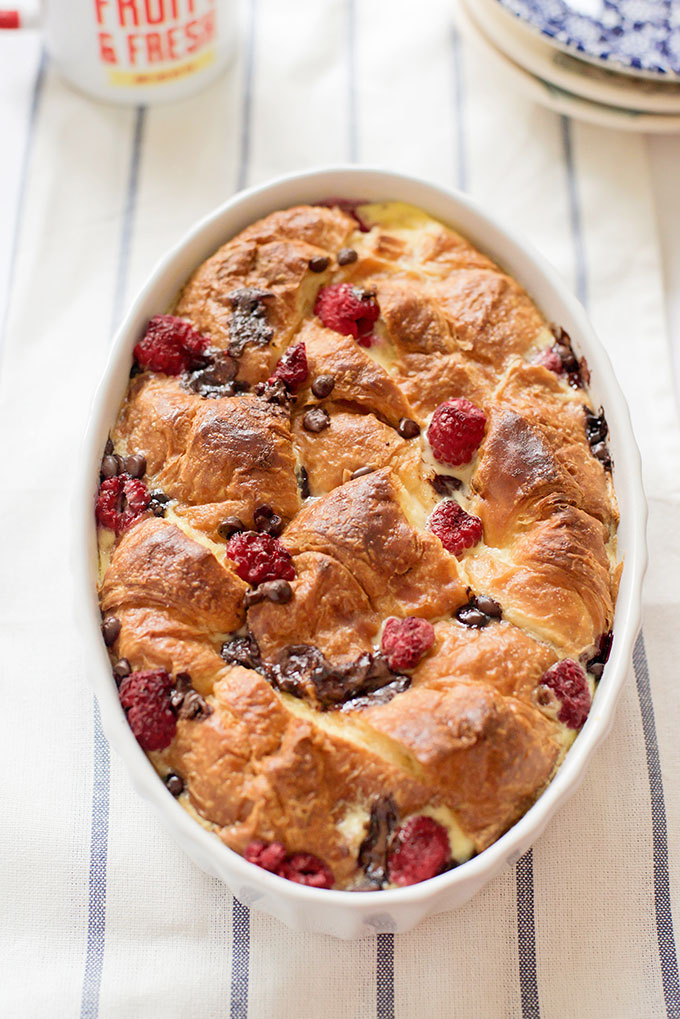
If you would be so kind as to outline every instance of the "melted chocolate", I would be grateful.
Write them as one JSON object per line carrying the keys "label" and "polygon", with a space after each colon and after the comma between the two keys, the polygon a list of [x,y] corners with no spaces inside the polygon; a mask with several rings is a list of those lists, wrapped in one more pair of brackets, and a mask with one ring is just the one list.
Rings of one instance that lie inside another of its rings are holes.
{"label": "melted chocolate", "polygon": [[612,645],[613,635],[610,631],[601,635],[598,640],[595,655],[586,661],[586,669],[598,680],[601,678],[605,665],[608,660]]}
{"label": "melted chocolate", "polygon": [[390,838],[397,824],[398,818],[396,803],[391,795],[374,801],[371,808],[368,832],[359,849],[358,862],[363,869],[371,886],[379,889],[387,878],[387,854]]}
{"label": "melted chocolate", "polygon": [[233,381],[237,373],[238,365],[236,361],[226,353],[216,351],[210,358],[206,365],[184,376],[181,383],[183,389],[196,393],[204,398],[217,398],[225,396],[232,396],[236,391]]}
{"label": "melted chocolate", "polygon": [[355,708],[369,703],[384,702],[410,686],[410,677],[394,673],[380,653],[365,652],[352,662],[336,665],[331,664],[319,649],[310,645],[294,645],[284,649],[276,663],[265,663],[262,671],[272,685],[297,697],[312,700],[324,711],[344,706]]}
{"label": "melted chocolate", "polygon": [[249,669],[260,669],[262,664],[259,647],[254,637],[249,634],[245,636],[236,637],[222,645],[221,656],[226,663],[239,665]]}
{"label": "melted chocolate", "polygon": [[578,359],[573,349],[569,334],[560,326],[552,325],[551,330],[556,342],[551,349],[561,359],[563,371],[567,377],[569,384],[574,388],[579,389],[587,386],[590,379],[590,373],[585,358]]}
{"label": "melted chocolate", "polygon": [[228,295],[233,313],[229,324],[230,338],[228,352],[231,357],[240,357],[247,343],[259,346],[267,346],[274,336],[274,330],[266,321],[266,309],[263,302],[275,296],[269,291],[247,287],[234,290]]}
{"label": "melted chocolate", "polygon": [[590,447],[592,455],[599,460],[605,470],[610,472],[612,468],[611,456],[605,440],[609,432],[603,408],[596,414],[584,405],[586,437]]}

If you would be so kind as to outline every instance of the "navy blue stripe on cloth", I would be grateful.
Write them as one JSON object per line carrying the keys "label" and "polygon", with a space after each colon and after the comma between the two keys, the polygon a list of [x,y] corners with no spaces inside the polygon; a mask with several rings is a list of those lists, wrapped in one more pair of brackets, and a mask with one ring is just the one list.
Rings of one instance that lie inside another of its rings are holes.
{"label": "navy blue stripe on cloth", "polygon": [[239,164],[238,168],[236,186],[237,191],[242,190],[246,186],[248,175],[250,159],[252,108],[252,99],[254,67],[256,26],[257,14],[257,0],[250,0],[248,7],[248,18],[245,43],[243,97]]}
{"label": "navy blue stripe on cloth", "polygon": [[376,1013],[377,1019],[394,1019],[394,935],[390,933],[379,933],[376,937]]}
{"label": "navy blue stripe on cloth", "polygon": [[249,976],[250,922],[250,910],[234,897],[232,911],[232,956],[231,979],[230,1019],[247,1019],[248,1011]]}
{"label": "navy blue stripe on cloth", "polygon": [[104,954],[106,918],[106,887],[109,815],[110,764],[109,747],[101,726],[100,714],[97,702],[93,697],[94,749],[92,813],[91,830],[87,948],[80,1012],[81,1019],[97,1019],[99,1008],[99,1000]]}
{"label": "navy blue stripe on cloth", "polygon": [[534,909],[533,853],[530,848],[517,862],[516,869],[517,922],[520,988],[522,1013],[522,1019],[540,1019],[540,1010],[536,963],[536,947]]}
{"label": "navy blue stripe on cloth", "polygon": [[459,33],[454,26],[451,32],[452,65],[453,79],[453,100],[454,122],[453,126],[455,149],[454,161],[456,186],[460,189],[465,191],[468,187],[468,179],[465,138],[464,99],[461,46]]}
{"label": "navy blue stripe on cloth", "polygon": [[0,324],[0,354],[3,347],[9,311],[9,307],[24,206],[27,174],[32,150],[36,123],[45,79],[46,55],[44,48],[41,53],[32,92],[29,110],[26,136],[20,171],[19,186],[16,202],[16,214],[10,252],[5,306]]}
{"label": "navy blue stripe on cloth", "polygon": [[587,268],[581,219],[581,213],[576,178],[573,149],[572,134],[572,123],[568,117],[561,117],[563,153],[567,178],[567,184],[569,204],[569,214],[575,258],[576,274],[576,295],[585,307],[588,302]]}
{"label": "navy blue stripe on cloth", "polygon": [[358,120],[356,74],[357,63],[356,56],[356,5],[355,0],[347,0],[347,66],[348,88],[348,143],[349,161],[354,164],[358,158]]}
{"label": "navy blue stripe on cloth", "polygon": [[680,1019],[680,988],[669,884],[669,866],[666,810],[648,663],[643,636],[641,632],[635,644],[633,661],[644,736],[650,789],[652,822],[654,894],[658,947],[666,1011],[669,1019]]}
{"label": "navy blue stripe on cloth", "polygon": [[[99,1011],[99,999],[105,947],[107,864],[109,820],[110,761],[108,744],[102,729],[98,704],[94,699],[94,771],[90,853],[87,949],[81,1003],[81,1019],[96,1019]],[[139,107],[136,114],[132,148],[129,167],[112,312],[112,332],[120,320],[124,300],[137,189],[145,113],[145,107]]]}

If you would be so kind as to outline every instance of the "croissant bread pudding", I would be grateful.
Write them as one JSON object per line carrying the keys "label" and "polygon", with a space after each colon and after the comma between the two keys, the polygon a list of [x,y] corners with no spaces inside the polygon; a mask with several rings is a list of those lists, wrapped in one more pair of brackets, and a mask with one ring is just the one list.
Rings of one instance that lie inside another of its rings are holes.
{"label": "croissant bread pudding", "polygon": [[97,502],[102,630],[130,727],[169,790],[201,824],[248,860],[282,877],[318,888],[369,890],[413,884],[455,867],[486,848],[523,815],[551,779],[586,718],[609,652],[617,582],[615,501],[605,418],[587,396],[588,370],[562,329],[548,324],[519,284],[459,235],[414,207],[398,203],[331,202],[281,210],[249,226],[194,271],[169,314],[154,316],[135,347],[129,386],[104,452]]}

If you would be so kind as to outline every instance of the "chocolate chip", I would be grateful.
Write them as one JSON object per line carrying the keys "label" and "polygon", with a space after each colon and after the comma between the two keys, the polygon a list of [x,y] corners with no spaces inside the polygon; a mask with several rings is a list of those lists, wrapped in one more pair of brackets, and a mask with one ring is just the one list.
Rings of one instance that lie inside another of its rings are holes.
{"label": "chocolate chip", "polygon": [[598,644],[597,648],[598,652],[598,660],[606,663],[609,658],[613,641],[613,635],[612,631],[608,631],[600,636],[598,640]]}
{"label": "chocolate chip", "polygon": [[165,514],[166,504],[170,502],[170,497],[160,491],[151,493],[149,505],[148,507],[156,517],[163,517]]}
{"label": "chocolate chip", "polygon": [[120,620],[113,616],[106,616],[102,622],[101,629],[104,641],[107,647],[111,647],[115,642],[119,635],[121,630],[121,624]]}
{"label": "chocolate chip", "polygon": [[257,669],[261,663],[259,648],[255,639],[251,634],[246,636],[236,637],[222,645],[221,656],[225,662],[251,669]]}
{"label": "chocolate chip", "polygon": [[120,658],[113,667],[113,674],[117,681],[120,681],[130,675],[132,670],[130,663],[126,658]]}
{"label": "chocolate chip", "polygon": [[586,426],[586,436],[589,444],[594,445],[605,440],[608,433],[608,427],[605,421],[600,421],[599,419],[595,418],[592,424]]}
{"label": "chocolate chip", "polygon": [[585,663],[586,670],[592,674],[596,680],[600,679],[604,670],[604,667],[609,657],[612,645],[613,635],[610,630],[600,636],[597,642],[596,654]]}
{"label": "chocolate chip", "polygon": [[146,457],[140,453],[136,453],[127,457],[125,461],[125,470],[131,477],[139,479],[143,477],[146,472]]}
{"label": "chocolate chip", "polygon": [[397,428],[399,435],[406,439],[410,439],[420,435],[421,429],[417,422],[409,418],[401,418]]}
{"label": "chocolate chip", "polygon": [[536,702],[542,707],[547,707],[552,704],[554,705],[556,700],[555,695],[552,689],[541,683],[536,689],[535,696]]}
{"label": "chocolate chip", "polygon": [[435,474],[433,478],[428,479],[430,483],[437,493],[444,496],[451,495],[462,488],[462,481],[457,477],[450,475]]}
{"label": "chocolate chip", "polygon": [[590,445],[603,441],[607,436],[609,431],[608,426],[603,408],[601,406],[598,414],[594,413],[588,406],[584,405],[584,411],[586,422],[586,436]]}
{"label": "chocolate chip", "polygon": [[165,776],[164,781],[167,788],[174,797],[176,798],[180,796],[184,789],[184,781],[177,773],[171,772]]}
{"label": "chocolate chip", "polygon": [[172,690],[170,699],[172,708],[176,711],[180,709],[188,692],[192,690],[192,683],[190,674],[185,672],[177,674],[174,681],[174,689]]}
{"label": "chocolate chip", "polygon": [[251,388],[250,382],[243,380],[234,380],[233,383],[234,394],[241,394],[249,392]]}
{"label": "chocolate chip", "polygon": [[609,451],[607,446],[604,442],[600,442],[591,447],[591,452],[601,463],[604,469],[608,471],[611,470],[612,463]]}
{"label": "chocolate chip", "polygon": [[244,599],[244,606],[248,608],[265,600],[268,600],[278,604],[286,604],[293,598],[293,591],[291,586],[284,578],[271,581],[267,581],[260,584],[252,590],[246,592]]}
{"label": "chocolate chip", "polygon": [[331,375],[326,374],[316,377],[311,386],[312,393],[319,399],[323,399],[330,395],[335,385],[335,378]]}
{"label": "chocolate chip", "polygon": [[490,621],[490,617],[478,608],[471,604],[466,604],[457,610],[456,617],[463,625],[474,628],[484,628]]}
{"label": "chocolate chip", "polygon": [[268,403],[283,407],[287,407],[291,405],[292,397],[284,382],[280,379],[275,379],[274,382],[258,383],[255,389],[256,396],[262,396]]}
{"label": "chocolate chip", "polygon": [[260,586],[266,588],[266,597],[274,603],[286,604],[293,598],[293,591],[289,582],[284,579],[277,579],[275,580],[266,582]]}
{"label": "chocolate chip", "polygon": [[177,712],[183,703],[185,694],[180,691],[174,690],[170,696],[170,703],[173,710]]}
{"label": "chocolate chip", "polygon": [[310,270],[315,273],[322,273],[327,269],[330,263],[330,259],[325,256],[314,256],[309,261],[308,265]]}
{"label": "chocolate chip", "polygon": [[191,719],[201,720],[213,713],[213,709],[197,691],[193,691],[186,696],[180,712],[180,717]]}
{"label": "chocolate chip", "polygon": [[338,253],[337,258],[338,265],[344,265],[351,264],[357,261],[358,257],[358,254],[354,248],[342,248]]}
{"label": "chocolate chip", "polygon": [[114,446],[113,442],[109,436],[105,446],[104,455],[111,455],[114,451]]}
{"label": "chocolate chip", "polygon": [[377,465],[371,464],[356,469],[351,475],[351,480],[353,480],[367,475],[377,470]]}
{"label": "chocolate chip", "polygon": [[572,349],[570,344],[557,342],[552,349],[560,358],[565,372],[573,372],[578,370],[578,361]]}
{"label": "chocolate chip", "polygon": [[186,672],[181,672],[176,674],[175,681],[175,688],[186,693],[192,686],[192,682],[190,674]]}
{"label": "chocolate chip", "polygon": [[202,720],[212,714],[214,709],[205,700],[195,689],[191,689],[184,694],[180,705],[178,709],[178,717],[182,719],[192,720]]}
{"label": "chocolate chip", "polygon": [[260,529],[264,532],[273,537],[278,537],[282,532],[284,527],[284,523],[281,517],[274,513],[265,526]]}
{"label": "chocolate chip", "polygon": [[256,530],[261,533],[265,533],[277,538],[281,533],[283,529],[283,521],[281,517],[275,513],[271,506],[265,504],[256,508],[254,512],[254,522]]}
{"label": "chocolate chip", "polygon": [[120,468],[119,460],[115,455],[107,454],[102,461],[100,471],[102,478],[106,479],[118,475]]}
{"label": "chocolate chip", "polygon": [[482,595],[478,595],[473,597],[474,606],[491,618],[502,618],[502,606],[492,598]]}
{"label": "chocolate chip", "polygon": [[233,534],[243,532],[246,528],[242,521],[236,515],[231,515],[224,520],[218,527],[217,529],[219,536],[225,540],[228,540]]}
{"label": "chocolate chip", "polygon": [[318,433],[329,427],[330,423],[330,417],[324,408],[320,407],[314,407],[305,413],[303,417],[303,426],[306,431],[313,433]]}
{"label": "chocolate chip", "polygon": [[300,466],[296,475],[301,497],[303,499],[308,498],[310,495],[309,478],[307,469],[303,466]]}

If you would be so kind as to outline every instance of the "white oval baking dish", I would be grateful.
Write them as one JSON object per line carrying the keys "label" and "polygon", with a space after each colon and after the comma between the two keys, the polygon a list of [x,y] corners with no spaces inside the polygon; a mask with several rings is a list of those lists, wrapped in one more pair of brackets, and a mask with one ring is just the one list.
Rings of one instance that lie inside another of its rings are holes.
{"label": "white oval baking dish", "polygon": [[[77,614],[87,657],[87,671],[98,699],[105,735],[126,763],[137,790],[151,803],[178,843],[202,869],[223,880],[242,903],[275,916],[296,929],[354,939],[373,930],[404,932],[426,916],[460,906],[505,867],[514,863],[535,841],[559,806],[578,788],[592,754],[612,725],[616,702],[627,675],[641,614],[641,586],[646,563],[646,510],[638,449],[632,432],[628,409],[608,358],[583,309],[551,267],[530,246],[516,238],[466,196],[404,175],[360,167],[340,167],[297,173],[239,193],[197,224],[160,262],[134,302],[116,336],[102,382],[96,393],[86,435],[77,511]],[[616,610],[612,652],[588,719],[553,781],[533,806],[504,836],[468,863],[418,885],[366,894],[315,889],[288,882],[247,862],[194,821],[166,789],[131,732],[121,707],[101,633],[96,587],[96,533],[93,506],[103,448],[127,386],[133,347],[151,316],[166,311],[192,270],[241,229],[276,209],[338,196],[351,199],[404,201],[419,206],[459,231],[513,275],[527,290],[547,318],[565,327],[578,353],[586,357],[592,376],[590,389],[595,405],[604,405],[609,425],[615,485],[620,508],[619,552],[624,564]]]}

